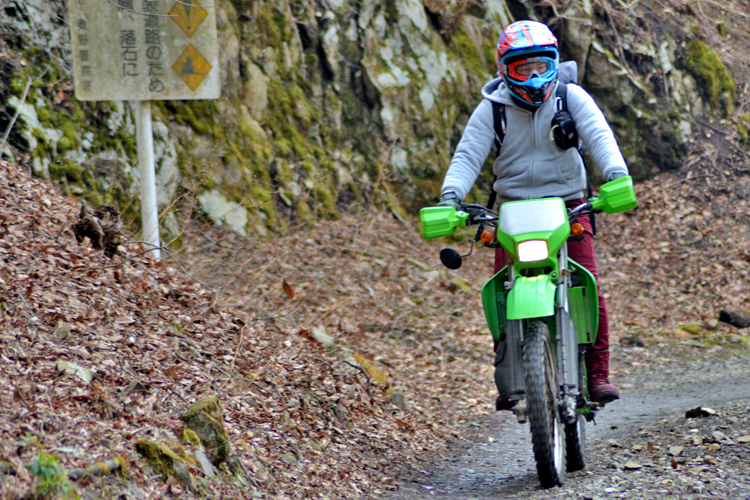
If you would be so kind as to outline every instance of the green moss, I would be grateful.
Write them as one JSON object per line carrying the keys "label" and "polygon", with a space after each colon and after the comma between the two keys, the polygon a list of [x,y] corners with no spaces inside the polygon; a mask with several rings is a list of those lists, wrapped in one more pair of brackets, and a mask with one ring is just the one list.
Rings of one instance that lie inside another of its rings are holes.
{"label": "green moss", "polygon": [[25,90],[27,82],[25,79],[19,78],[14,78],[11,83],[10,88],[11,86],[11,90],[14,94],[18,94],[21,93]]}
{"label": "green moss", "polygon": [[297,203],[296,208],[296,215],[299,220],[303,222],[309,227],[314,227],[315,219],[311,210],[309,206],[306,201],[302,200]]}
{"label": "green moss", "polygon": [[736,125],[738,135],[741,141],[744,143],[748,142],[750,139],[750,114],[747,113],[740,116]]}
{"label": "green moss", "polygon": [[36,109],[37,116],[41,124],[46,128],[51,128],[51,114],[46,107],[42,106]]}
{"label": "green moss", "polygon": [[29,471],[37,477],[40,481],[39,490],[34,498],[64,498],[69,496],[71,486],[67,478],[65,470],[60,464],[58,459],[52,454],[46,453],[40,450],[39,454],[29,467]]}
{"label": "green moss", "polygon": [[307,156],[309,152],[307,141],[297,140],[292,142],[292,146],[294,153],[297,158],[303,158]]}
{"label": "green moss", "polygon": [[294,27],[285,13],[267,4],[263,4],[257,11],[254,19],[257,27],[257,33],[264,35],[264,44],[279,49],[284,42],[290,42],[295,38]]}
{"label": "green moss", "polygon": [[83,123],[86,117],[85,113],[78,103],[77,101],[75,104],[75,108],[72,115],[73,120],[77,123]]}
{"label": "green moss", "polygon": [[253,206],[260,210],[270,217],[275,217],[275,212],[273,204],[273,198],[269,189],[256,185],[251,188],[250,193]]}
{"label": "green moss", "polygon": [[722,108],[726,116],[734,110],[735,82],[726,67],[713,50],[700,40],[693,39],[688,43],[687,57],[685,63],[687,69],[693,75],[714,108]]}
{"label": "green moss", "polygon": [[174,452],[167,447],[157,442],[146,440],[141,440],[136,443],[135,447],[137,452],[147,460],[153,469],[160,473],[165,479],[172,475],[179,481],[182,486],[194,491],[197,489],[195,479],[189,471],[184,461]]}
{"label": "green moss", "polygon": [[292,144],[287,140],[282,138],[274,142],[278,155],[282,157],[289,157],[292,151]]}
{"label": "green moss", "polygon": [[43,132],[38,128],[33,128],[31,131],[31,135],[38,141],[44,141],[45,139]]}
{"label": "green moss", "polygon": [[70,150],[74,148],[73,141],[67,137],[63,136],[57,143],[57,151],[59,154],[63,154]]}
{"label": "green moss", "polygon": [[73,122],[67,121],[59,128],[63,133],[64,137],[74,142],[77,141],[78,135],[77,129]]}
{"label": "green moss", "polygon": [[196,433],[192,429],[184,429],[182,437],[184,441],[195,446],[200,445],[200,439]]}
{"label": "green moss", "polygon": [[180,109],[176,117],[183,122],[187,122],[196,133],[203,135],[207,134],[211,130],[209,124],[204,120],[199,120],[195,112],[191,104],[184,104]]}
{"label": "green moss", "polygon": [[481,39],[477,40],[479,47],[467,32],[463,24],[454,34],[451,41],[451,49],[463,68],[472,75],[482,80],[486,79],[488,74],[494,74],[495,64],[494,52],[491,46],[484,47],[485,40]]}
{"label": "green moss", "polygon": [[331,188],[332,184],[331,182],[315,182],[313,190],[313,194],[318,206],[318,210],[322,211],[322,215],[326,216],[335,215],[336,211],[335,206],[336,197]]}
{"label": "green moss", "polygon": [[677,328],[679,328],[689,333],[694,335],[698,335],[702,333],[703,329],[702,325],[694,323],[690,323],[692,324],[687,324],[681,325]]}
{"label": "green moss", "polygon": [[[50,164],[49,169],[52,180],[65,180],[74,183],[79,183],[83,180],[82,175],[83,167],[71,160],[66,158],[58,158]],[[58,143],[58,150],[62,141],[67,139],[64,136]]]}
{"label": "green moss", "polygon": [[194,432],[208,452],[214,465],[218,466],[227,461],[231,448],[226,430],[223,424],[223,410],[216,396],[210,396],[202,399],[193,404],[180,418],[186,427]]}
{"label": "green moss", "polygon": [[241,132],[244,134],[246,147],[245,149],[248,153],[248,161],[254,165],[264,169],[268,160],[273,154],[273,150],[268,140],[265,139],[257,129],[249,124],[241,124]]}

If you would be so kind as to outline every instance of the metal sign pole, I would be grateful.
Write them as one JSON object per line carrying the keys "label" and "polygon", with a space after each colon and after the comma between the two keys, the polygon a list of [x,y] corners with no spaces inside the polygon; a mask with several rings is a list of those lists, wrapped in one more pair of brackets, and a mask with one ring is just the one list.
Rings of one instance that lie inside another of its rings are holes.
{"label": "metal sign pole", "polygon": [[158,211],[156,189],[151,112],[150,101],[146,100],[134,101],[136,109],[136,126],[140,181],[141,207],[143,234],[143,240],[154,247],[152,254],[156,260],[160,260],[160,244],[158,220]]}
{"label": "metal sign pole", "polygon": [[220,97],[220,72],[215,2],[207,0],[170,0],[163,2],[155,0],[107,2],[72,0],[67,3],[71,34],[71,53],[74,64],[75,96],[82,101],[131,101],[135,109],[142,213],[143,241],[154,247],[150,251],[154,258],[160,259],[159,220],[154,164],[154,156],[150,100],[216,99]]}

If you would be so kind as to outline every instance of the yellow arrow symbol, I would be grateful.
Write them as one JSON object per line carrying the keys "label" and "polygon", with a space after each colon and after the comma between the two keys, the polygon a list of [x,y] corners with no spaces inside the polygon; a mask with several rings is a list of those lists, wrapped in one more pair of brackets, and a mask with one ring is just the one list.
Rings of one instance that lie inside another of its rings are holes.
{"label": "yellow arrow symbol", "polygon": [[190,44],[172,66],[172,68],[192,90],[196,90],[206,76],[212,68],[209,62]]}
{"label": "yellow arrow symbol", "polygon": [[197,0],[179,0],[168,13],[171,18],[177,25],[188,37],[192,37],[197,30],[208,15],[205,9],[201,7]]}

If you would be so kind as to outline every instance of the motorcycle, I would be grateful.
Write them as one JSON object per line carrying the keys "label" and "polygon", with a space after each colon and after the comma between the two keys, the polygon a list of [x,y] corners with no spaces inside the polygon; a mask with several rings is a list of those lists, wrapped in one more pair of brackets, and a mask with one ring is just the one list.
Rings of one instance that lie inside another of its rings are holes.
{"label": "motorcycle", "polygon": [[[602,185],[598,196],[570,210],[561,198],[534,199],[503,203],[497,213],[481,205],[461,204],[459,211],[452,207],[425,207],[420,212],[423,236],[428,239],[451,235],[460,227],[480,225],[470,247],[481,240],[489,248],[502,247],[508,254],[510,263],[491,278],[482,288],[481,296],[486,319],[497,348],[495,359],[495,380],[500,396],[497,410],[512,410],[520,424],[529,421],[534,455],[541,484],[545,488],[563,484],[566,471],[580,470],[586,466],[585,423],[593,420],[599,404],[589,400],[584,356],[587,347],[595,343],[598,324],[598,299],[596,279],[587,269],[568,257],[567,240],[583,235],[583,226],[575,221],[581,216],[599,212],[611,214],[635,208],[637,204],[631,177],[625,176]],[[450,269],[458,269],[466,256],[446,247],[440,254],[441,262]],[[496,228],[495,236],[486,227]]]}

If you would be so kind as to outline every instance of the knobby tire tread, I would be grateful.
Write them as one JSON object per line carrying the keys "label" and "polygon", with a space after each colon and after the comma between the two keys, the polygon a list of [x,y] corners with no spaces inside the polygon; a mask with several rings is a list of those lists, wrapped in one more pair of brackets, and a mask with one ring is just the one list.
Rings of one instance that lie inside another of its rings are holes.
{"label": "knobby tire tread", "polygon": [[567,471],[572,472],[585,468],[587,460],[585,444],[585,417],[579,415],[577,420],[582,420],[580,430],[578,427],[579,423],[565,424],[566,451]]}
{"label": "knobby tire tread", "polygon": [[[586,421],[584,415],[578,415],[577,419],[578,423],[566,424],[565,428],[567,472],[574,472],[585,468],[588,459],[586,449],[586,441],[585,427]],[[586,391],[584,354],[579,352],[579,386],[581,391]]]}
{"label": "knobby tire tread", "polygon": [[[529,411],[529,420],[534,454],[541,485],[546,488],[564,484],[565,460],[565,442],[561,443],[562,463],[558,470],[555,463],[555,427],[558,423],[557,417],[557,393],[559,389],[556,374],[556,361],[553,353],[547,325],[541,322],[533,322],[527,327],[523,359],[526,377],[527,400]],[[565,431],[558,429],[559,434]]]}

